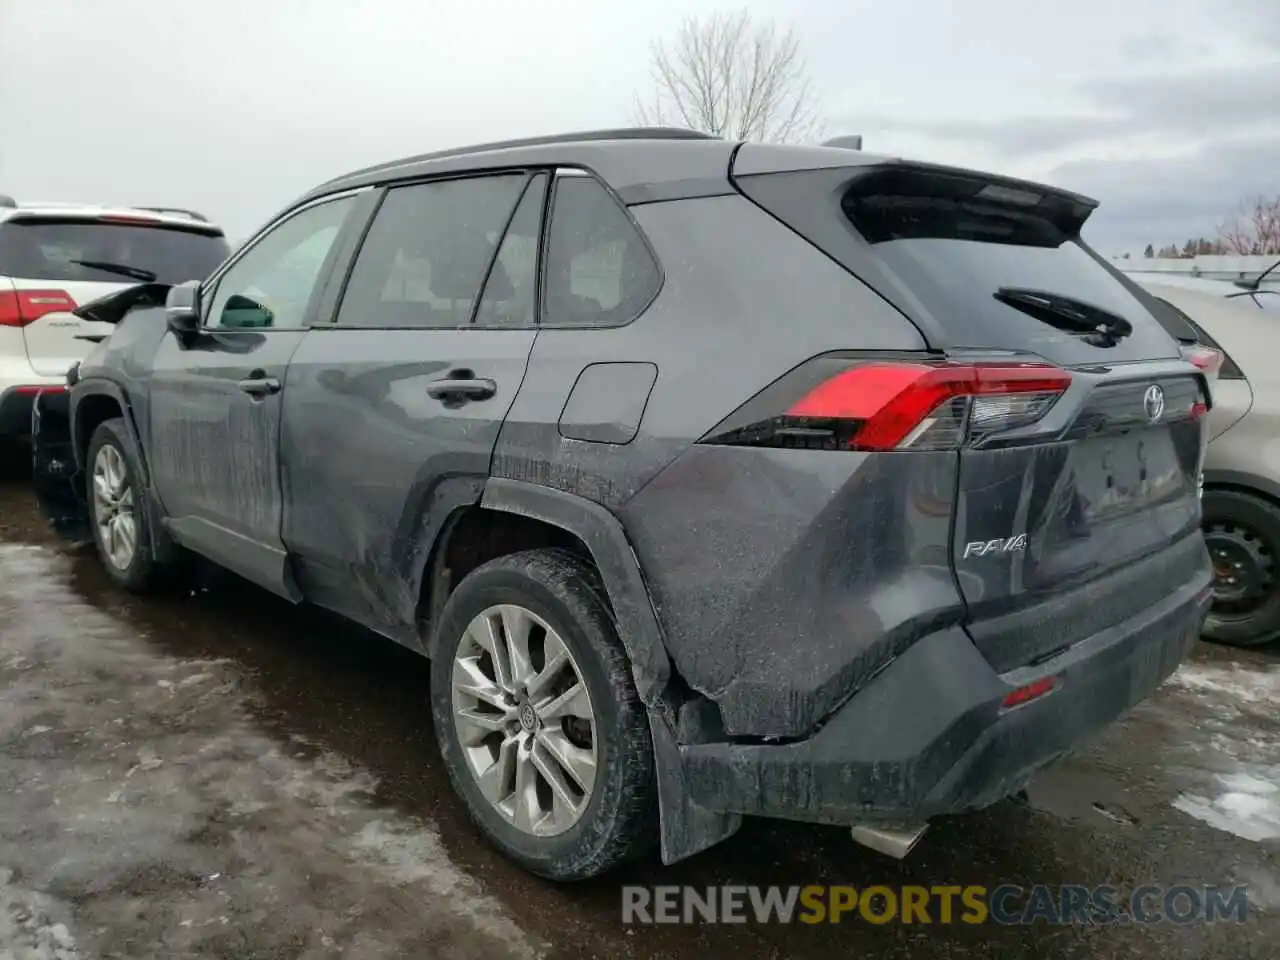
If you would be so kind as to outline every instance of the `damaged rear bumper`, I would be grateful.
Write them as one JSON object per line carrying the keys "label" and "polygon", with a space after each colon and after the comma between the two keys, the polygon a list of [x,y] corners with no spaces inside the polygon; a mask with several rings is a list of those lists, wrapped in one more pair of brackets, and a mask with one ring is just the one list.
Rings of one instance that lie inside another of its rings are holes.
{"label": "damaged rear bumper", "polygon": [[70,395],[68,391],[40,392],[33,401],[31,414],[32,484],[39,504],[55,531],[73,540],[86,541],[90,539],[87,508],[82,492],[83,486],[75,458],[70,416]]}
{"label": "damaged rear bumper", "polygon": [[[960,627],[950,628],[924,638],[903,653],[804,741],[771,745],[716,743],[680,747],[690,801],[708,811],[837,824],[921,822],[929,817],[985,807],[1020,790],[1036,771],[1082,743],[1156,689],[1176,669],[1195,642],[1208,609],[1210,574],[1206,563],[1203,573],[1140,614],[1078,643],[1047,662],[997,675]],[[1050,693],[1009,709],[1002,704],[1008,692],[1046,678],[1055,679]]]}

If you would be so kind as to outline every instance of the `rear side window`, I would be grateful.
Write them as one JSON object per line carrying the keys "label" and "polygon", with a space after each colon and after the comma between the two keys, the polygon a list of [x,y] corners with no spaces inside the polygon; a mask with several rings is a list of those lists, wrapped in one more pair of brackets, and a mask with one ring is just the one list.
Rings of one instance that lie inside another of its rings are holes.
{"label": "rear side window", "polygon": [[357,256],[336,320],[337,325],[378,328],[456,328],[470,325],[482,289],[507,303],[499,312],[519,311],[511,302],[514,284],[501,282],[501,266],[494,265],[495,278],[489,270],[504,231],[529,178],[524,173],[423,183],[388,190]]}
{"label": "rear side window", "polygon": [[561,175],[556,180],[549,224],[541,325],[551,327],[593,327],[622,325],[636,318],[655,297],[661,285],[661,273],[648,246],[626,211],[598,181],[588,175]]}
{"label": "rear side window", "polygon": [[548,177],[542,173],[530,181],[509,223],[483,289],[474,322],[477,327],[527,328],[535,326],[538,257],[543,209]]}
{"label": "rear side window", "polygon": [[207,278],[230,254],[229,244],[221,234],[139,223],[70,218],[56,219],[12,218],[0,225],[0,275],[18,278],[72,282],[83,281],[127,283],[154,280],[167,284]]}

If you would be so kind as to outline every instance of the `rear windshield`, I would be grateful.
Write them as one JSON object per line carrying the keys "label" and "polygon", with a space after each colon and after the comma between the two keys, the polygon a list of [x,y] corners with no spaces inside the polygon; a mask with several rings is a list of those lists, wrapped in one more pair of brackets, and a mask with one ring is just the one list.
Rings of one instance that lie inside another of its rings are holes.
{"label": "rear windshield", "polygon": [[164,226],[70,219],[10,220],[0,225],[0,276],[55,281],[137,282],[152,280],[170,284],[207,278],[229,253],[229,247],[223,235]]}
{"label": "rear windshield", "polygon": [[1078,237],[1094,206],[1088,200],[1048,188],[958,170],[898,165],[752,174],[736,180],[745,194],[864,281],[915,323],[931,346],[942,348],[988,348],[1029,352],[1063,365],[1177,357],[1178,347],[1149,311],[1149,299],[1102,262]]}
{"label": "rear windshield", "polygon": [[860,197],[851,192],[843,201],[842,210],[861,235],[872,244],[880,261],[932,315],[963,333],[968,346],[1007,346],[1012,329],[1054,337],[1077,334],[1072,323],[1055,324],[1050,316],[1034,314],[996,295],[1005,290],[1059,295],[1074,306],[1094,308],[1127,321],[1132,326],[1150,325],[1152,315],[1138,298],[1085,248],[1081,242],[1040,212],[976,199],[878,194]]}

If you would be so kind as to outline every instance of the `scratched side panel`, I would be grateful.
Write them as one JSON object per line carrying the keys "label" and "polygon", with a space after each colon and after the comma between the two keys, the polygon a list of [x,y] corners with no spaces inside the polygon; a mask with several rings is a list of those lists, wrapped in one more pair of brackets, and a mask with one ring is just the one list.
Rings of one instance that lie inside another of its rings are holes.
{"label": "scratched side panel", "polygon": [[[474,329],[383,330],[316,328],[308,333],[289,366],[281,439],[282,484],[285,492],[284,540],[299,566],[303,590],[313,600],[406,642],[415,642],[414,621],[422,566],[446,517],[457,507],[479,501],[500,426],[520,384],[535,333],[531,330]],[[459,405],[432,398],[430,382],[462,367],[497,384],[495,396]]]}

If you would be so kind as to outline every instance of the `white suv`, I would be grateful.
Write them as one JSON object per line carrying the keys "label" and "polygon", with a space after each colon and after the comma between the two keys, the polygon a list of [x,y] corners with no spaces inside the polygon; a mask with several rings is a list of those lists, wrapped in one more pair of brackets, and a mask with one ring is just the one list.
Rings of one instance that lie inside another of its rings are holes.
{"label": "white suv", "polygon": [[207,277],[231,252],[222,230],[194,212],[167,208],[115,208],[49,203],[19,203],[0,195],[0,440],[29,435],[33,396],[42,389],[64,387],[68,367],[85,356],[95,341],[111,331],[109,326],[82,320],[71,313],[76,307],[130,285],[153,281],[175,283]]}

